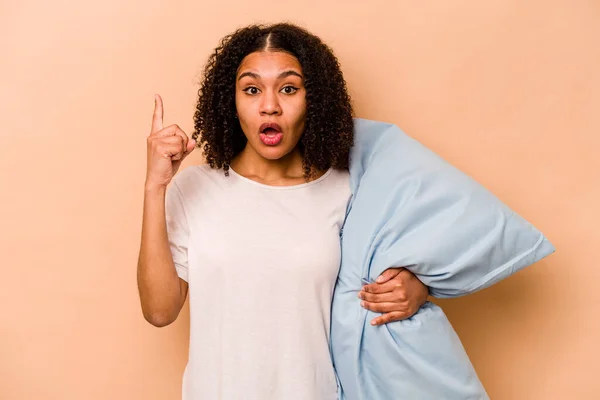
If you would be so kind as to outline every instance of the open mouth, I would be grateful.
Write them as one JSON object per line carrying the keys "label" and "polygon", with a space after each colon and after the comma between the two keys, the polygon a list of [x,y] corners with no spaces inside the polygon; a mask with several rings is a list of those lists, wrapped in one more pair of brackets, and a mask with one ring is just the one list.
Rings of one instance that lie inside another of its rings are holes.
{"label": "open mouth", "polygon": [[273,136],[280,132],[273,128],[268,128],[264,130],[263,130],[262,134],[263,133],[269,136]]}
{"label": "open mouth", "polygon": [[260,132],[267,135],[272,136],[282,132],[281,128],[278,124],[274,123],[265,123],[260,126]]}
{"label": "open mouth", "polygon": [[274,146],[282,142],[283,136],[282,129],[278,124],[274,123],[265,123],[260,126],[260,132],[259,136],[261,141],[268,146]]}

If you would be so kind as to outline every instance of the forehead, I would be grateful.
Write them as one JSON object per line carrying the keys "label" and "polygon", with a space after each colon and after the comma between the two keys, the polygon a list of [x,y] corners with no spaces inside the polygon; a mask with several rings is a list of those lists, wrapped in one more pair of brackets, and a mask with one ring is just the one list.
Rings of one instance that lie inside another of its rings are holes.
{"label": "forehead", "polygon": [[267,51],[262,51],[260,52],[253,52],[246,56],[241,62],[237,72],[238,75],[246,71],[250,71],[255,72],[262,76],[279,73],[284,70],[293,70],[300,73],[302,72],[300,64],[296,57],[288,53],[279,51],[275,52]]}

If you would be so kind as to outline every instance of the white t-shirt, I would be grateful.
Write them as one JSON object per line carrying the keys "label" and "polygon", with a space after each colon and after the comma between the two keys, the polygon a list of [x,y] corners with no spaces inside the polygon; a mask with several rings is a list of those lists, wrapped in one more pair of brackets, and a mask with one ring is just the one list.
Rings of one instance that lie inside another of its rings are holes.
{"label": "white t-shirt", "polygon": [[337,400],[337,386],[329,350],[330,313],[332,295],[341,260],[340,234],[350,193],[348,172],[331,169],[316,181],[292,186],[269,186],[248,179],[231,170],[229,178],[221,171],[203,165],[188,167],[175,176],[168,190],[166,199],[167,227],[171,249],[178,275],[189,283],[190,319],[190,339],[189,358],[183,378],[183,400]]}

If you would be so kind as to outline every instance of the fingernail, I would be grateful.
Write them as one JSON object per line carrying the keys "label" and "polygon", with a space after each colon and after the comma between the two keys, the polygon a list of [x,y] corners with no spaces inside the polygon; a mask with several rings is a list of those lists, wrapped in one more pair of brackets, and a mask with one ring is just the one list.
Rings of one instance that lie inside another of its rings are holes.
{"label": "fingernail", "polygon": [[376,321],[372,320],[374,321],[371,321],[371,325],[373,326],[376,325]]}
{"label": "fingernail", "polygon": [[363,301],[359,304],[364,308],[366,304],[365,301]]}
{"label": "fingernail", "polygon": [[376,282],[380,283],[384,280],[383,276],[379,276],[376,280]]}

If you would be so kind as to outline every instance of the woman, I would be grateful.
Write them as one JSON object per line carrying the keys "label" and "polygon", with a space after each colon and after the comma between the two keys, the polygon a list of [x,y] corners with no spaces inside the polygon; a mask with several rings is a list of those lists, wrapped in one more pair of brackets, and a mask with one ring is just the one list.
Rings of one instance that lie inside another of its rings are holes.
{"label": "woman", "polygon": [[[348,167],[353,135],[352,107],[336,57],[317,37],[289,23],[270,26],[250,26],[227,36],[209,59],[199,93],[194,132],[191,139],[176,125],[162,127],[163,100],[157,95],[149,143],[141,246],[138,267],[138,284],[144,317],[155,326],[166,326],[176,319],[190,289],[190,351],[183,384],[183,399],[336,399],[337,384],[328,345],[332,294],[340,263],[340,233],[350,195]],[[366,308],[386,314],[373,322],[379,324],[411,316],[426,299],[428,290],[409,272],[399,268],[386,271],[378,281],[359,294]],[[183,160],[197,146],[203,148],[208,165],[191,166],[174,176]]]}

